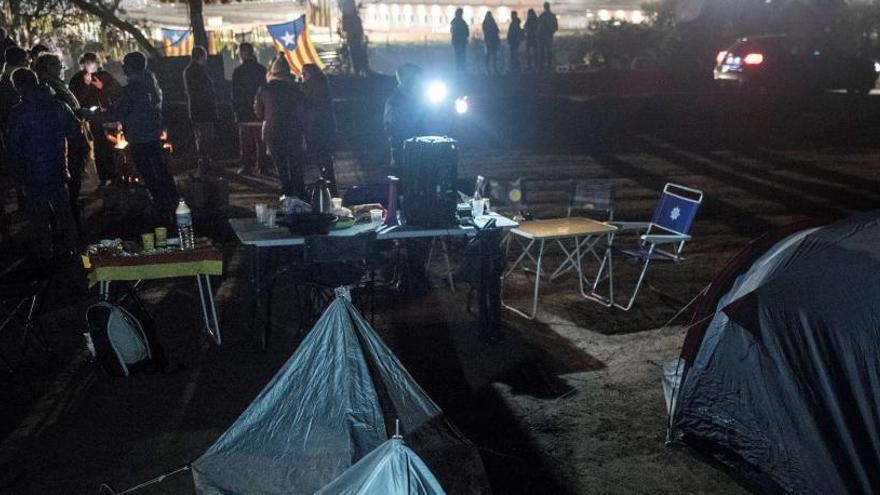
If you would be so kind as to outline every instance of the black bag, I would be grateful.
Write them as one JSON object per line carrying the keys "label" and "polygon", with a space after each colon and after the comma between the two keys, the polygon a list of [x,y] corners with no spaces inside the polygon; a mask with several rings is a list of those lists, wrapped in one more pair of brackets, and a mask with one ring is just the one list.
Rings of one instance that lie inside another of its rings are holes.
{"label": "black bag", "polygon": [[153,370],[156,366],[161,371],[165,366],[164,353],[156,341],[151,326],[145,327],[132,313],[118,305],[107,302],[100,302],[89,307],[86,312],[86,320],[89,331],[84,335],[90,352],[95,360],[109,376],[128,376],[134,371],[140,369]]}

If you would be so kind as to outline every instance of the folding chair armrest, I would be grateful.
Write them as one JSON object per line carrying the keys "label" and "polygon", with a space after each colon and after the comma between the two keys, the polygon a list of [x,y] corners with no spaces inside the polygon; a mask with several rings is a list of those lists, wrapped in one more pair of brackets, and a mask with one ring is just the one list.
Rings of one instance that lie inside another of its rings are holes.
{"label": "folding chair armrest", "polygon": [[618,228],[617,229],[617,233],[639,231],[646,230],[650,227],[651,223],[649,222],[621,222],[616,221],[612,222],[607,222]]}
{"label": "folding chair armrest", "polygon": [[676,243],[690,240],[692,236],[686,235],[677,235],[673,234],[663,235],[656,235],[652,234],[650,235],[642,235],[640,239],[642,242],[657,245]]}

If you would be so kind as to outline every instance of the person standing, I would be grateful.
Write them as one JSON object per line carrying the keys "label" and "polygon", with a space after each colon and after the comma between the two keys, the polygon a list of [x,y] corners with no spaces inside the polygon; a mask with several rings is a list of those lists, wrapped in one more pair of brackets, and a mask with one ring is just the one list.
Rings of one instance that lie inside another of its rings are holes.
{"label": "person standing", "polygon": [[538,17],[534,9],[528,9],[526,20],[524,26],[524,31],[526,46],[526,52],[527,66],[530,72],[538,69]]}
{"label": "person standing", "polygon": [[510,73],[518,73],[521,71],[519,55],[519,47],[523,38],[523,31],[521,27],[521,21],[516,11],[512,11],[507,34],[507,40],[510,52]]}
{"label": "person standing", "polygon": [[203,174],[208,172],[211,167],[210,157],[214,133],[214,125],[217,120],[216,98],[213,83],[207,71],[207,52],[204,47],[196,46],[191,50],[191,61],[184,71],[184,84],[187,97],[188,109],[198,157],[198,171]]}
{"label": "person standing", "polygon": [[261,137],[261,128],[254,112],[254,100],[258,90],[266,81],[267,68],[258,62],[253,45],[249,43],[242,43],[239,47],[239,54],[242,64],[234,70],[232,76],[232,94],[233,108],[239,132],[241,173],[255,175],[259,174],[262,158],[265,153]]}
{"label": "person standing", "polygon": [[498,52],[500,48],[500,31],[495,21],[491,11],[487,11],[482,22],[482,27],[486,52],[486,70],[489,75],[499,75],[498,64]]}
{"label": "person standing", "polygon": [[79,203],[79,197],[82,186],[82,178],[89,156],[92,141],[87,121],[82,117],[82,109],[79,102],[62,78],[63,66],[59,56],[49,53],[43,53],[33,63],[33,69],[41,83],[50,88],[54,93],[56,100],[64,103],[72,110],[80,125],[80,133],[85,146],[68,150],[68,170],[70,178],[68,184],[69,202],[78,233],[82,233]]}
{"label": "person standing", "polygon": [[2,75],[0,75],[0,132],[4,131],[6,127],[6,123],[12,109],[18,102],[20,98],[19,94],[15,89],[12,82],[11,75],[16,69],[29,66],[28,53],[23,49],[14,45],[7,48],[4,53],[5,60]]}
{"label": "person standing", "polygon": [[177,204],[178,195],[173,176],[164,157],[161,137],[164,130],[162,119],[162,103],[163,95],[154,74],[147,68],[147,59],[141,52],[130,52],[123,59],[123,70],[127,79],[127,83],[120,98],[113,111],[113,116],[121,122],[130,148],[132,160],[151,194],[158,219],[169,223]]}
{"label": "person standing", "polygon": [[254,106],[256,117],[263,121],[263,140],[276,167],[282,186],[282,194],[305,199],[305,188],[303,166],[304,101],[302,93],[292,77],[290,67],[284,56],[279,54],[274,59],[267,74],[267,83],[259,88],[256,95]]}
{"label": "person standing", "polygon": [[334,149],[336,133],[336,125],[329,82],[326,75],[316,64],[305,64],[303,68],[303,83],[305,110],[305,132],[307,155],[310,162],[318,167],[323,178],[328,181],[331,194],[335,197],[338,192],[334,163]]}
{"label": "person standing", "polygon": [[69,83],[69,88],[83,108],[93,109],[88,119],[89,125],[94,137],[94,146],[95,164],[101,186],[109,185],[115,177],[115,155],[112,143],[107,139],[104,129],[104,124],[109,122],[107,111],[111,109],[121,93],[121,87],[114,77],[100,66],[97,54],[90,52],[86,52],[79,58],[80,70],[73,75]]}
{"label": "person standing", "polygon": [[463,8],[457,8],[450,24],[451,39],[455,54],[456,70],[459,72],[467,72],[467,48],[469,37],[469,28],[467,23],[463,18]]}
{"label": "person standing", "polygon": [[2,27],[0,27],[0,67],[5,63],[5,50],[8,48],[16,45],[15,41],[10,37],[8,32]]}
{"label": "person standing", "polygon": [[553,38],[555,33],[558,29],[558,23],[556,15],[551,11],[549,2],[544,2],[543,7],[543,11],[538,20],[537,32],[538,52],[538,63],[541,71],[553,70]]}
{"label": "person standing", "polygon": [[[82,149],[85,145],[78,120],[67,105],[54,99],[48,86],[40,85],[37,75],[27,68],[17,68],[11,76],[14,87],[21,97],[21,102],[13,108],[8,121],[8,158],[15,176],[22,187],[24,195],[24,207],[32,237],[32,247],[36,257],[43,260],[61,258],[73,253],[76,246],[76,237],[74,221],[70,206],[66,183],[68,150]],[[55,232],[60,242],[54,249],[50,232],[50,210],[53,215]]]}
{"label": "person standing", "polygon": [[404,141],[409,138],[423,135],[425,127],[425,110],[422,95],[422,69],[418,66],[411,64],[404,64],[397,69],[396,74],[398,85],[386,102],[383,117],[384,127],[389,140],[391,155],[391,168],[394,173],[402,166]]}

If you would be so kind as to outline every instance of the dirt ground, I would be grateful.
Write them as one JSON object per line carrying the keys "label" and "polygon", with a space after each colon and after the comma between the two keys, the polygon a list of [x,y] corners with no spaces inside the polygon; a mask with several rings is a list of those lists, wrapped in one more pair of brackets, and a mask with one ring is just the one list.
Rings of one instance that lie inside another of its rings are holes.
{"label": "dirt ground", "polygon": [[[687,318],[663,326],[746,242],[767,230],[809,214],[832,210],[859,210],[880,206],[878,151],[866,148],[786,150],[757,147],[747,151],[721,147],[682,147],[654,134],[631,136],[638,145],[624,151],[501,151],[497,149],[466,149],[461,156],[460,176],[473,178],[478,172],[497,179],[554,177],[613,181],[617,192],[617,220],[648,220],[662,185],[670,180],[701,189],[706,193],[683,264],[652,266],[646,288],[630,313],[607,309],[581,299],[570,276],[545,286],[537,319],[531,322],[505,311],[505,340],[490,346],[477,339],[475,318],[465,310],[466,285],[460,283],[454,293],[442,284],[440,263],[434,265],[435,289],[422,298],[405,298],[387,293],[379,296],[376,329],[424,389],[479,448],[496,493],[739,493],[744,491],[731,477],[686,451],[667,447],[660,364],[677,356]],[[274,181],[237,178],[229,172],[232,206],[197,222],[196,228],[214,237],[226,255],[225,276],[215,284],[224,330],[224,344],[219,349],[198,332],[197,294],[190,280],[151,283],[144,293],[176,371],[168,375],[136,375],[127,379],[109,378],[87,362],[80,335],[83,308],[94,298],[77,267],[66,269],[51,292],[45,319],[54,352],[31,350],[20,373],[0,375],[0,493],[97,494],[100,482],[110,481],[120,489],[195,459],[229,426],[291,354],[302,339],[290,323],[296,318],[285,278],[279,278],[271,346],[266,353],[256,349],[255,329],[250,327],[247,257],[225,225],[225,218],[248,215],[254,202],[273,196]],[[383,171],[362,164],[356,153],[343,153],[339,162],[340,185],[382,181]],[[191,476],[182,473],[140,493],[193,493]],[[509,299],[520,306],[528,299],[525,280],[514,276]],[[623,281],[635,274],[633,267],[620,262],[618,274]],[[561,205],[549,200],[533,207],[551,213]],[[97,214],[101,202],[90,196],[90,213]]]}

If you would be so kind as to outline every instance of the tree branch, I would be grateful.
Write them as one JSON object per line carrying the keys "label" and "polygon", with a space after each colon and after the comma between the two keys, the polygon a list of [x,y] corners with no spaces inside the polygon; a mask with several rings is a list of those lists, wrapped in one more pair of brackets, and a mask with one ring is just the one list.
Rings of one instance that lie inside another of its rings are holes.
{"label": "tree branch", "polygon": [[131,35],[138,43],[143,48],[147,51],[150,57],[157,58],[163,56],[144,34],[135,26],[129,22],[120,18],[112,12],[98,5],[92,3],[87,0],[69,0],[72,4],[81,10],[87,13],[95,16],[105,23],[113,26]]}

